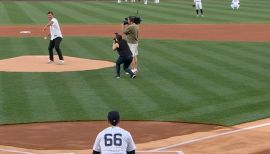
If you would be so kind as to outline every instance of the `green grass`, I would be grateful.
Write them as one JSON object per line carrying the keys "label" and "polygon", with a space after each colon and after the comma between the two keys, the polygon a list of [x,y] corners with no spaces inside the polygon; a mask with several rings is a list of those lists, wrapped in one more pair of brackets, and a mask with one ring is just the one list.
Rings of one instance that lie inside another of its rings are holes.
{"label": "green grass", "polygon": [[46,1],[28,2],[15,1],[9,2],[0,2],[0,24],[4,25],[17,24],[45,24],[47,21],[46,11],[54,11],[61,24],[109,24],[113,23],[116,24],[121,22],[123,18],[131,15],[135,15],[137,11],[143,19],[143,23],[218,23],[269,23],[269,17],[270,11],[268,7],[270,4],[269,0],[246,0],[242,0],[240,10],[234,12],[230,7],[231,0],[203,0],[203,7],[205,14],[205,18],[199,18],[195,16],[195,12],[191,5],[192,5],[192,1],[177,0],[163,1],[158,5],[151,3],[148,6],[141,3],[132,4],[128,3],[117,4],[116,2],[97,2],[93,1],[87,2],[69,2]]}
{"label": "green grass", "polygon": [[[0,72],[0,124],[24,123],[54,121],[99,120],[104,120],[108,111],[115,109],[120,111],[123,120],[148,120],[194,122],[227,125],[232,125],[264,118],[270,117],[270,96],[269,92],[270,84],[269,60],[270,56],[270,43],[222,42],[155,40],[145,39],[140,41],[140,50],[139,63],[140,72],[137,79],[133,80],[124,75],[122,79],[118,80],[114,78],[114,68],[80,72],[56,73],[10,73]],[[143,23],[177,23],[181,24],[230,23],[269,23],[269,0],[242,0],[240,10],[234,12],[229,6],[231,1],[213,0],[204,0],[203,5],[206,17],[200,18],[196,17],[192,6],[192,1],[180,0],[163,1],[158,5],[151,3],[149,5],[125,3],[119,5],[114,2],[73,2],[69,1],[63,2],[41,1],[35,2],[31,1],[25,2],[18,1],[0,2],[0,25],[35,24],[47,24],[47,18],[46,11],[55,11],[56,16],[61,24],[120,24],[124,17],[136,14],[137,10],[143,19]],[[93,59],[98,59],[114,61],[117,55],[111,51],[111,38],[65,37],[62,46],[64,55]],[[48,42],[39,38],[0,38],[0,59],[26,55],[47,55],[47,48]]]}
{"label": "green grass", "polygon": [[[123,74],[123,79],[118,80],[114,78],[114,68],[91,71],[64,73],[0,73],[0,124],[52,121],[97,120],[103,120],[109,110],[118,109],[121,113],[124,120],[143,120],[176,121],[207,123],[226,125],[231,125],[268,117],[270,116],[270,74],[269,69],[270,43],[211,42],[203,41],[172,41],[150,40],[141,40],[139,61],[140,65],[140,73],[134,81]],[[64,55],[113,61],[117,58],[116,54],[112,52],[110,47],[111,39],[105,38],[72,37],[64,39],[62,46]],[[24,55],[47,55],[47,41],[37,38],[0,38],[0,59]]]}

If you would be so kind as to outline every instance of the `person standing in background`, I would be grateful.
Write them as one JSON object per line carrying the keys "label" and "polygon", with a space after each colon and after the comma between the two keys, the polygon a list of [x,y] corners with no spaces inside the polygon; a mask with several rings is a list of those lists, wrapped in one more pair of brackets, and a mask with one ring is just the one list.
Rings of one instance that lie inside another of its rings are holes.
{"label": "person standing in background", "polygon": [[202,0],[194,0],[194,4],[196,9],[197,16],[199,16],[199,9],[202,17],[203,15],[202,2]]}
{"label": "person standing in background", "polygon": [[144,0],[144,4],[147,5],[148,4],[148,0]]}
{"label": "person standing in background", "polygon": [[238,10],[240,6],[240,0],[232,0],[231,7],[233,10],[237,9]]}

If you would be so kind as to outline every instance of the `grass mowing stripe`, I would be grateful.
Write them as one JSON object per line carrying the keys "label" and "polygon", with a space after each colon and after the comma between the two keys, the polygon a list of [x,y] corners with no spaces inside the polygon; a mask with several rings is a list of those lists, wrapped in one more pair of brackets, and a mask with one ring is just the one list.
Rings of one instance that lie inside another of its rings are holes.
{"label": "grass mowing stripe", "polygon": [[9,18],[13,23],[26,24],[24,23],[32,24],[34,23],[33,20],[26,15],[24,10],[22,10],[19,6],[19,2],[3,2],[4,6],[6,9],[9,16]]}
{"label": "grass mowing stripe", "polygon": [[[211,86],[212,91],[216,91],[215,93],[219,95],[225,95],[232,94],[236,92],[235,88],[240,84],[235,81],[231,81],[233,80],[227,78],[222,74],[220,74],[217,67],[212,63],[207,62],[203,60],[200,60],[196,58],[192,58],[192,56],[190,57],[185,51],[185,53],[181,59],[182,63],[180,64],[190,70],[188,71],[191,72],[197,72],[193,76],[197,77],[199,81],[198,82],[204,81],[204,83],[206,87]],[[198,61],[194,63],[193,60],[194,60]],[[233,84],[227,84],[229,83],[231,83]],[[237,84],[234,84],[232,83],[236,83]]]}
{"label": "grass mowing stripe", "polygon": [[[65,3],[63,2],[56,2],[52,3],[46,2],[40,2],[38,6],[37,4],[38,9],[43,9],[45,8],[50,11],[54,12],[55,16],[58,20],[61,26],[62,23],[67,23],[71,24],[78,23],[83,23],[84,20],[82,18],[74,16],[74,14],[71,14],[75,12],[76,16],[78,14],[75,10],[71,10],[67,11],[66,8],[62,7],[61,8],[61,3]],[[44,17],[44,21],[47,21],[47,17]],[[57,7],[60,6],[60,8]],[[47,13],[47,12],[48,11],[44,12]]]}
{"label": "grass mowing stripe", "polygon": [[49,90],[47,91],[49,91],[57,110],[61,116],[62,119],[56,119],[59,120],[69,119],[72,120],[78,120],[79,117],[84,118],[87,114],[86,110],[79,105],[78,102],[77,98],[71,93],[71,91],[66,82],[68,81],[64,77],[69,75],[65,73],[48,73],[44,78],[45,81]]}
{"label": "grass mowing stripe", "polygon": [[[234,90],[232,88],[228,87],[228,85],[223,82],[219,82],[221,81],[215,79],[219,78],[218,79],[222,78],[222,76],[219,76],[215,78],[214,77],[213,75],[216,75],[215,72],[212,72],[207,69],[208,67],[212,67],[210,66],[206,67],[202,67],[203,65],[201,64],[206,62],[204,61],[198,61],[197,56],[192,54],[192,51],[189,49],[182,48],[182,45],[180,44],[167,43],[162,46],[159,46],[159,48],[164,50],[165,51],[166,49],[170,51],[171,52],[163,52],[165,53],[164,57],[168,57],[172,58],[169,60],[172,61],[171,59],[175,59],[174,61],[179,63],[182,66],[189,69],[190,70],[195,73],[194,76],[197,76],[198,80],[202,81],[206,84],[210,87],[215,88],[212,90],[217,91],[223,90],[222,91],[221,93],[225,94],[230,94],[234,92]],[[180,52],[182,54],[179,56],[180,55],[176,54]],[[194,59],[190,61],[189,59]],[[193,63],[196,61],[198,63]],[[196,46],[194,43],[193,46]],[[188,51],[190,52],[185,52]]]}
{"label": "grass mowing stripe", "polygon": [[[186,110],[182,112],[179,112],[171,113],[165,116],[161,117],[163,119],[168,119],[175,118],[179,117],[182,120],[186,121],[186,120],[194,122],[201,122],[202,119],[208,123],[226,125],[232,125],[245,122],[246,117],[241,119],[237,119],[237,122],[232,122],[232,118],[231,121],[221,122],[222,120],[219,119],[231,119],[227,117],[229,117],[232,115],[239,115],[241,112],[241,108],[245,108],[250,105],[252,109],[256,107],[257,107],[257,102],[263,101],[267,101],[269,99],[269,95],[265,93],[261,93],[257,90],[256,89],[256,93],[252,93],[247,97],[246,98],[247,94],[246,92],[240,94],[236,94],[232,96],[221,99],[212,99],[209,104],[209,99],[207,104],[204,102],[207,100],[197,103],[193,103],[194,107],[190,110]],[[231,114],[231,112],[236,112],[235,114]],[[249,91],[253,92],[253,90]],[[257,111],[257,113],[259,112],[261,111]]]}
{"label": "grass mowing stripe", "polygon": [[[65,4],[67,3],[63,2],[64,3],[60,2],[62,3],[58,2],[60,3],[52,3],[54,4],[50,3],[46,5],[48,5],[52,7],[52,6],[56,8],[57,8],[57,13],[55,13],[56,15],[61,11],[65,12],[65,16],[69,16],[69,17],[79,21],[81,23],[87,23],[85,19],[89,18],[89,16],[83,13],[78,12],[80,11],[73,10],[75,9],[71,7],[67,7]],[[61,17],[60,19],[59,17],[59,20],[63,18],[65,17]]]}
{"label": "grass mowing stripe", "polygon": [[[136,115],[132,116],[128,116],[124,119],[131,120],[135,120],[138,115],[140,115],[140,119],[141,118],[145,119],[146,118],[144,113],[146,113],[154,108],[156,108],[156,104],[151,101],[152,102],[144,102],[140,97],[139,101],[136,94],[140,94],[141,92],[132,86],[131,87],[129,83],[127,80],[131,80],[130,82],[136,82],[128,77],[120,79],[117,79],[112,76],[112,79],[108,80],[108,78],[104,79],[103,82],[104,80],[103,84],[108,85],[106,86],[108,89],[112,89],[114,92],[114,94],[111,94],[111,96],[116,98],[106,103],[110,103],[112,102],[116,103],[121,104],[124,106],[128,107],[129,112],[131,112],[131,111],[136,113]],[[143,97],[143,95],[138,95],[138,96]],[[112,82],[110,80],[116,80]]]}
{"label": "grass mowing stripe", "polygon": [[[160,64],[156,62],[159,61],[163,61],[164,59],[164,57],[155,54],[151,54],[151,56],[144,56],[144,60],[146,60],[149,64],[151,61],[152,66],[156,67],[157,69],[151,71],[156,71],[157,74],[162,77],[167,79],[167,81],[177,86],[186,88],[187,91],[190,91],[191,94],[194,94],[194,96],[203,98],[206,95],[202,94],[202,91],[207,91],[204,86],[199,85],[193,80],[190,78],[196,78],[197,81],[197,79],[196,77],[188,74],[188,76],[185,71],[186,70],[181,70],[186,68],[181,67],[181,65],[178,65],[170,61],[168,61],[165,63]],[[156,52],[158,51],[158,47],[156,47],[145,45],[148,50],[151,50]],[[177,68],[177,72],[176,69],[170,69],[172,68]],[[195,88],[190,88],[192,87],[197,87]],[[177,94],[176,97],[178,97]]]}
{"label": "grass mowing stripe", "polygon": [[[250,55],[250,53],[246,52],[250,49],[244,44],[238,44],[237,46],[233,45],[227,45],[223,44],[219,46],[222,48],[226,46],[226,52],[231,55],[231,57],[237,58],[239,60],[243,61],[252,65],[254,65],[254,67],[257,67],[262,69],[265,70],[266,73],[263,74],[264,76],[269,77],[268,72],[269,71],[267,71],[269,67],[267,67],[270,63],[268,58],[262,57],[260,56],[259,58],[257,54],[254,54]],[[260,69],[259,73],[261,71]]]}
{"label": "grass mowing stripe", "polygon": [[6,11],[6,7],[3,5],[4,4],[0,2],[0,11],[1,17],[0,18],[1,20],[0,21],[4,23],[11,23],[11,22],[7,9]]}
{"label": "grass mowing stripe", "polygon": [[97,12],[102,11],[97,8],[91,5],[86,5],[89,3],[81,2],[83,3],[72,2],[68,3],[65,5],[70,8],[70,7],[79,11],[80,13],[89,15],[89,17],[85,19],[86,21],[96,23],[105,23],[107,22],[107,18],[110,18],[111,16],[111,15],[103,13],[99,13]]}
{"label": "grass mowing stripe", "polygon": [[[19,123],[26,122],[33,118],[33,116],[31,110],[31,106],[29,103],[29,99],[27,94],[25,90],[26,82],[25,84],[22,78],[22,74],[16,73],[6,73],[4,74],[3,74],[1,79],[2,84],[1,86],[3,90],[4,88],[2,99],[3,97],[3,105],[2,103],[3,112],[1,113],[1,117],[3,116],[6,121],[1,121],[1,123]],[[10,80],[10,78],[13,78],[17,80]],[[16,110],[14,110],[14,106],[16,106]]]}
{"label": "grass mowing stripe", "polygon": [[[220,119],[222,122],[222,119],[226,119],[230,115],[239,115],[244,114],[249,112],[253,112],[259,113],[258,109],[257,112],[256,111],[256,109],[260,108],[261,104],[262,103],[267,106],[267,102],[269,102],[269,94],[259,94],[258,96],[254,96],[245,98],[235,99],[225,104],[221,103],[217,104],[212,110],[206,106],[202,106],[202,108],[196,108],[199,110],[192,111],[189,113],[193,113],[189,115],[199,118],[204,117],[206,121],[212,121],[212,123],[223,123],[221,122],[217,122],[220,121],[216,119]],[[226,121],[229,122],[229,125],[234,124],[236,124],[236,122],[231,122],[235,120],[238,123],[244,122],[243,119],[231,119],[231,121]],[[214,109],[219,107],[219,110]],[[250,108],[252,108],[252,111],[250,111]],[[252,114],[255,115],[257,114]]]}
{"label": "grass mowing stripe", "polygon": [[[250,111],[250,108],[254,108],[254,104],[251,104],[249,105],[238,109],[238,111],[237,113],[235,109],[234,112],[229,112],[231,116],[232,115],[233,115],[232,118],[224,117],[221,120],[220,118],[220,123],[227,123],[227,125],[233,125],[244,122],[243,121],[243,119],[251,119],[248,121],[255,121],[261,119],[267,118],[269,117],[269,113],[270,111],[267,103],[269,103],[269,100],[270,99],[259,102],[256,102],[256,107],[255,109]],[[242,112],[239,112],[240,111]]]}
{"label": "grass mowing stripe", "polygon": [[249,50],[247,50],[247,52],[251,52],[255,54],[257,54],[261,56],[266,58],[270,58],[270,50],[269,52],[270,44],[268,43],[261,43],[260,45],[259,43],[259,47],[258,49],[258,45],[250,46]]}
{"label": "grass mowing stripe", "polygon": [[[171,21],[173,20],[169,20],[167,19],[172,17],[168,16],[165,16],[167,15],[161,14],[157,15],[156,13],[160,11],[159,10],[153,9],[151,9],[151,6],[144,5],[138,4],[125,4],[124,6],[128,7],[131,10],[133,10],[130,15],[135,15],[137,12],[138,9],[139,13],[139,17],[140,15],[143,19],[143,22],[148,23],[156,23],[156,21],[163,21],[163,22],[167,21]],[[174,17],[173,19],[175,19]],[[154,11],[151,11],[152,10]],[[164,18],[165,17],[167,18]]]}
{"label": "grass mowing stripe", "polygon": [[[129,91],[129,87],[125,87],[128,85],[123,85],[121,81],[116,79],[112,76],[110,74],[98,71],[94,71],[94,73],[81,73],[81,75],[84,79],[85,80],[94,79],[98,79],[100,80],[91,81],[87,82],[88,86],[92,87],[94,94],[95,92],[96,97],[99,97],[104,104],[106,104],[110,110],[118,110],[122,115],[123,119],[136,119],[136,116],[142,116],[141,114],[137,113],[137,110],[135,110],[131,107],[127,108],[127,106],[132,106],[137,104],[130,104],[129,98],[130,94],[128,95],[123,96],[122,93],[125,92],[131,92],[133,91]],[[100,110],[100,115],[106,115],[108,111],[106,110]],[[104,119],[104,117],[100,117],[100,119]],[[131,112],[135,114],[131,115],[130,114]],[[95,109],[92,110],[96,111]]]}
{"label": "grass mowing stripe", "polygon": [[[189,45],[181,44],[181,46],[182,50],[187,51],[183,56],[182,62],[183,60],[183,66],[188,65],[187,67],[194,65],[199,68],[197,71],[203,74],[208,78],[226,87],[229,87],[232,93],[238,88],[236,87],[240,87],[242,88],[243,86],[248,87],[244,81],[244,84],[242,79],[244,77],[239,75],[236,71],[236,73],[232,72],[232,70],[224,66],[227,62],[221,63],[220,60],[215,59],[219,56],[217,56],[213,53],[214,54],[207,54],[207,51],[201,49],[205,49],[209,50],[210,47],[206,47],[202,48],[202,44],[201,46],[199,42],[198,44]],[[187,54],[188,57],[184,57],[185,54]],[[169,45],[173,47],[173,43]],[[248,80],[250,79],[245,79]]]}
{"label": "grass mowing stripe", "polygon": [[104,16],[108,16],[107,21],[108,22],[115,22],[120,24],[124,17],[126,17],[129,11],[128,9],[124,8],[123,10],[118,7],[120,5],[116,4],[111,5],[107,3],[89,3],[88,2],[88,7],[89,5],[90,4],[92,9],[96,9],[98,13],[99,12],[102,12],[100,13]]}
{"label": "grass mowing stripe", "polygon": [[[95,38],[91,38],[87,37],[75,39],[73,37],[71,38],[66,38],[66,40],[70,43],[66,44],[64,44],[71,48],[72,51],[69,53],[73,54],[77,54],[81,53],[85,55],[83,57],[91,59],[99,59],[111,61],[115,59],[116,53],[113,53],[111,47],[111,39]],[[82,51],[82,52],[80,51],[81,49]],[[74,45],[73,47],[71,46]]]}
{"label": "grass mowing stripe", "polygon": [[[213,45],[209,46],[209,44],[202,44],[196,49],[191,51],[197,51],[194,53],[197,57],[198,55],[206,57],[203,59],[207,59],[207,61],[215,61],[215,65],[212,65],[212,67],[208,66],[206,66],[206,68],[211,69],[213,69],[213,71],[217,71],[225,77],[229,78],[232,80],[237,81],[240,83],[241,83],[246,86],[252,87],[263,86],[264,84],[246,75],[248,74],[246,68],[246,67],[239,66],[237,62],[234,64],[232,64],[226,55],[227,54],[223,54],[223,52],[226,52],[226,49],[222,49],[217,46],[218,45]],[[204,48],[205,48],[204,52],[200,52],[200,49]],[[185,47],[188,48],[194,48],[194,46],[190,47],[190,46]],[[222,69],[219,68],[222,67]]]}
{"label": "grass mowing stripe", "polygon": [[26,83],[24,91],[27,93],[28,97],[28,101],[31,106],[31,113],[33,114],[33,118],[28,120],[35,122],[46,121],[53,121],[56,119],[61,119],[61,115],[60,115],[52,98],[51,92],[49,90],[44,79],[44,75],[40,73],[22,73],[22,77],[24,82]]}
{"label": "grass mowing stripe", "polygon": [[162,55],[159,56],[164,57],[165,57],[169,59],[172,62],[178,63],[176,62],[179,61],[182,63],[179,65],[184,66],[180,69],[183,70],[180,72],[186,72],[180,75],[185,76],[187,76],[187,78],[194,79],[194,82],[203,85],[201,86],[209,89],[206,89],[212,93],[214,93],[217,95],[231,94],[234,90],[221,83],[211,80],[211,76],[208,76],[212,73],[208,72],[208,70],[203,68],[205,70],[201,71],[202,67],[201,66],[200,68],[201,64],[200,62],[199,65],[194,67],[194,66],[193,62],[189,63],[186,59],[189,59],[193,57],[185,57],[189,55],[185,54],[188,52],[181,52],[181,56],[178,55],[180,54],[176,54],[177,52],[179,53],[179,46],[170,45],[162,46],[162,44],[159,44],[158,48],[161,49],[165,50],[164,51],[169,49],[170,52],[162,52]]}
{"label": "grass mowing stripe", "polygon": [[[261,76],[268,76],[268,70],[257,66],[252,64],[253,63],[245,62],[244,59],[242,59],[240,60],[241,57],[236,57],[232,55],[232,53],[227,52],[230,50],[230,46],[226,44],[219,44],[218,49],[221,45],[223,48],[220,48],[220,51],[223,50],[224,52],[215,52],[217,55],[217,53],[221,55],[223,60],[224,61],[225,61],[229,64],[233,65],[236,69],[237,68],[241,69],[243,73],[251,74],[255,73],[260,75]],[[240,50],[241,48],[241,46],[238,46],[237,50]],[[210,50],[209,50],[210,52],[212,51]],[[251,77],[250,75],[249,77]]]}
{"label": "grass mowing stripe", "polygon": [[[200,97],[197,97],[196,94],[189,90],[185,89],[185,84],[181,84],[181,80],[182,81],[180,76],[176,77],[177,78],[175,79],[180,81],[177,83],[170,80],[171,76],[166,76],[166,70],[165,70],[161,72],[161,70],[154,61],[151,61],[151,58],[146,58],[145,53],[141,59],[139,56],[140,64],[140,70],[143,74],[141,77],[139,72],[139,78],[143,78],[143,82],[145,79],[149,84],[158,86],[158,90],[162,90],[161,94],[165,94],[165,95],[175,99],[176,98],[181,98],[181,102],[190,102],[195,101],[200,99]],[[152,96],[154,100],[156,92],[154,92]],[[151,79],[151,77],[155,77],[156,81]],[[143,62],[147,60],[147,63]],[[147,92],[147,89],[143,90]],[[152,92],[152,90],[147,93]],[[160,98],[156,98],[158,99],[157,102]],[[147,52],[147,50],[144,51]]]}
{"label": "grass mowing stripe", "polygon": [[[96,52],[91,52],[91,50],[93,47],[92,45],[87,42],[90,42],[85,39],[75,38],[77,39],[69,38],[64,38],[62,44],[63,42],[63,51],[64,55],[74,56],[76,57],[89,58],[94,57],[94,53]],[[69,40],[73,39],[72,40],[72,41]],[[67,42],[69,43],[66,43]]]}
{"label": "grass mowing stripe", "polygon": [[[116,19],[116,17],[109,15],[113,13],[114,12],[109,12],[108,10],[104,10],[101,8],[97,6],[98,7],[93,8],[95,7],[92,7],[91,11],[95,10],[96,11],[96,15],[94,12],[91,14],[87,14],[86,16],[88,16],[82,19],[87,19],[92,21],[90,22],[93,22],[92,19],[93,21],[92,17],[96,18],[96,19],[100,18],[101,19],[107,19],[106,21],[104,20],[105,23],[111,20]],[[70,5],[64,5],[67,7],[71,9],[75,8],[73,6],[75,5],[71,4],[68,4]],[[83,10],[81,9],[82,5],[80,5],[79,10]],[[85,14],[85,12],[82,12],[82,14]],[[88,12],[89,13],[89,10],[87,10]],[[94,16],[99,15],[96,17]],[[102,16],[101,18],[99,17]]]}
{"label": "grass mowing stripe", "polygon": [[85,115],[82,115],[85,117],[80,117],[81,120],[88,120],[90,117],[93,118],[99,117],[100,112],[94,112],[97,111],[109,111],[109,106],[108,108],[107,103],[105,103],[102,101],[101,101],[100,97],[96,97],[95,89],[93,87],[89,87],[87,83],[88,82],[95,82],[93,81],[85,80],[82,76],[80,72],[72,72],[74,73],[69,73],[69,74],[62,78],[66,83],[67,86],[69,90],[70,88],[70,92],[76,100],[74,103],[82,108]]}
{"label": "grass mowing stripe", "polygon": [[[8,118],[7,120],[6,115],[4,117],[3,113],[4,113],[3,107],[5,102],[4,101],[4,97],[3,99],[4,94],[4,90],[5,90],[3,86],[0,86],[0,119],[1,123],[3,121],[8,121]],[[4,75],[3,73],[0,73],[0,85],[3,85],[3,79],[2,79]]]}
{"label": "grass mowing stripe", "polygon": [[[185,97],[185,94],[180,93],[181,91],[182,90],[176,91],[172,90],[176,88],[171,89],[169,85],[165,85],[162,83],[168,83],[165,79],[159,80],[159,82],[152,81],[151,78],[145,78],[141,79],[140,75],[137,80],[142,80],[144,84],[136,83],[132,83],[132,85],[136,87],[137,91],[140,91],[140,93],[144,93],[147,97],[151,99],[151,101],[140,101],[132,102],[138,104],[142,109],[139,110],[144,114],[147,113],[144,118],[147,120],[159,120],[160,113],[161,114],[167,114],[166,110],[167,111],[170,110],[175,110],[182,111],[180,110],[184,108],[186,109],[189,105],[187,101],[186,102],[187,98],[190,102],[192,98],[195,99],[192,97]],[[153,87],[150,89],[148,89],[144,87],[146,86]],[[159,114],[159,116],[157,116],[157,111]],[[178,97],[174,96],[178,94]],[[180,98],[184,98],[181,101]],[[134,95],[137,96],[141,96],[139,95]]]}
{"label": "grass mowing stripe", "polygon": [[[175,102],[180,102],[179,98],[181,98],[181,102],[186,103],[195,101],[200,100],[202,96],[198,94],[202,91],[195,89],[191,89],[190,86],[192,85],[196,86],[192,83],[191,83],[181,76],[172,76],[172,72],[167,72],[168,68],[167,70],[163,65],[156,64],[155,61],[151,60],[151,58],[145,58],[141,60],[147,60],[150,68],[152,68],[149,70],[153,72],[152,73],[150,77],[155,75],[156,80],[151,80],[151,77],[148,81],[147,85],[155,85],[156,88],[153,88],[154,92],[154,93],[152,97],[156,97],[154,95],[158,95],[156,94],[160,92],[155,92],[155,90],[161,91],[161,94],[157,96],[161,96],[165,94],[165,96],[169,96],[170,101],[172,99],[177,100],[179,101],[172,101]],[[167,102],[168,99],[162,99],[166,102]],[[158,69],[153,69],[155,67]]]}
{"label": "grass mowing stripe", "polygon": [[23,2],[19,2],[21,3],[17,3],[18,7],[19,8],[26,13],[24,14],[27,15],[33,22],[37,24],[43,21],[41,20],[43,19],[45,20],[43,20],[45,24],[46,22],[46,12],[42,12],[41,10],[37,8],[32,5],[31,4],[33,3]]}
{"label": "grass mowing stripe", "polygon": [[[147,92],[146,92],[137,86],[142,84],[141,79],[130,79],[130,77],[126,75],[122,75],[121,79],[113,79],[115,80],[119,80],[120,84],[127,85],[129,86],[127,87],[123,86],[123,88],[119,86],[115,89],[119,94],[121,98],[122,97],[126,99],[125,103],[126,102],[127,102],[129,107],[135,110],[138,115],[143,115],[144,113],[148,113],[154,110],[158,110],[161,108],[160,107],[157,101]],[[142,117],[147,119],[148,115],[146,115]],[[115,86],[113,85],[108,85],[111,86]],[[144,84],[142,85],[144,86],[146,85]],[[137,97],[140,96],[139,98]]]}
{"label": "grass mowing stripe", "polygon": [[154,7],[148,7],[147,9],[143,9],[140,11],[143,17],[145,17],[151,20],[152,18],[156,16],[156,11],[159,11],[163,13],[157,17],[162,18],[164,19],[161,19],[165,22],[169,22],[176,21],[179,16],[183,16],[181,17],[185,19],[190,19],[194,14],[190,11],[184,10],[178,11],[180,10],[176,10],[165,8],[159,7],[158,10]]}

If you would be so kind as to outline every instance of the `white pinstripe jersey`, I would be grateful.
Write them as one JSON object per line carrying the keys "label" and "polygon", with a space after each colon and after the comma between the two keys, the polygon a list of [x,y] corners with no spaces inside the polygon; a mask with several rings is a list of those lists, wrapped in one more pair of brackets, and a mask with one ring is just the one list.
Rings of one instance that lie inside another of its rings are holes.
{"label": "white pinstripe jersey", "polygon": [[132,151],[136,149],[136,147],[132,137],[130,133],[127,131],[119,127],[113,126],[105,129],[98,134],[95,141],[93,148],[94,151],[101,152],[101,154],[126,154],[128,150],[129,151]]}
{"label": "white pinstripe jersey", "polygon": [[194,3],[201,3],[203,1],[201,0],[194,0]]}

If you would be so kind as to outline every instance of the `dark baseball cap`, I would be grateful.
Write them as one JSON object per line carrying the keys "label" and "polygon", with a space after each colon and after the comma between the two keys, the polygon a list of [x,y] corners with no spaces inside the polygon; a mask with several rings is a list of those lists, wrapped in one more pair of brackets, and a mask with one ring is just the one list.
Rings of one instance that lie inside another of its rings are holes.
{"label": "dark baseball cap", "polygon": [[108,114],[108,121],[114,126],[116,126],[118,123],[120,119],[120,116],[118,111],[110,111]]}

